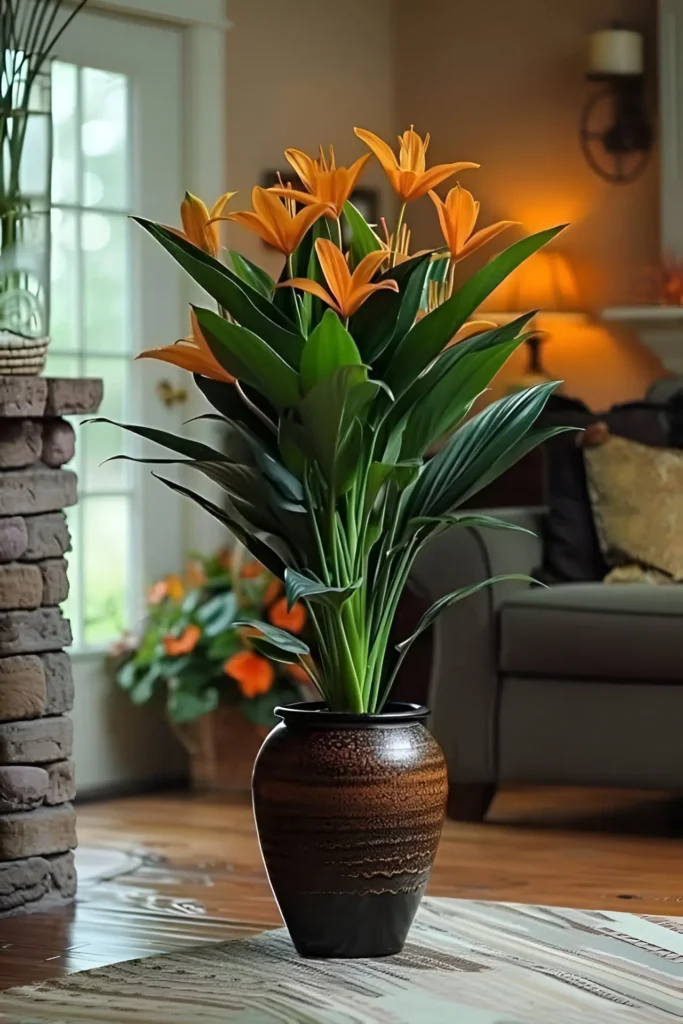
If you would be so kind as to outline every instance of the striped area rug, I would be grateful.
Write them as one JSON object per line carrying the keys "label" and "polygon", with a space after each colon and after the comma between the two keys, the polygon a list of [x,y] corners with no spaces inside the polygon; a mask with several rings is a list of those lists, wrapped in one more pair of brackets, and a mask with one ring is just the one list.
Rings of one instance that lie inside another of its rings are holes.
{"label": "striped area rug", "polygon": [[68,976],[54,982],[10,990],[0,997],[0,1020],[9,1024],[129,1022],[136,1024],[660,1024],[683,1021],[683,919],[444,899],[426,899],[402,955],[375,961],[306,961],[296,955],[284,930],[271,931],[254,938],[192,948],[183,952],[133,961]]}

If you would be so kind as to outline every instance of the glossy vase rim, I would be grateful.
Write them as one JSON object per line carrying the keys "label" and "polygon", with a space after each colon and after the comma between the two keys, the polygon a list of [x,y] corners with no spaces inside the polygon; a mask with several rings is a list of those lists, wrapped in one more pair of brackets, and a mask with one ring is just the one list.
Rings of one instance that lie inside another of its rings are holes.
{"label": "glossy vase rim", "polygon": [[388,702],[381,713],[363,713],[330,711],[324,702],[299,702],[283,706],[279,706],[274,709],[275,716],[283,720],[286,726],[302,726],[307,727],[330,726],[338,727],[351,726],[358,728],[402,724],[421,723],[431,714],[427,706],[404,702]]}

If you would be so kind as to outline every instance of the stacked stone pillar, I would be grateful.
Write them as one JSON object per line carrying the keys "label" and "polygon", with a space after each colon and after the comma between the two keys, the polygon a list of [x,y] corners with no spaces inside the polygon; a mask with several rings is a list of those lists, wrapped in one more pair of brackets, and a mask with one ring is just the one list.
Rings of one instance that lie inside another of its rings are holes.
{"label": "stacked stone pillar", "polygon": [[102,381],[0,376],[0,915],[64,904],[74,897],[76,886],[74,859],[76,815],[72,805],[75,789],[70,712],[74,697],[70,658],[64,650],[71,642],[71,630],[59,607],[69,594],[65,553],[71,549],[64,509],[77,503],[77,475],[63,467],[74,455],[74,430],[64,416],[96,413],[102,397]]}

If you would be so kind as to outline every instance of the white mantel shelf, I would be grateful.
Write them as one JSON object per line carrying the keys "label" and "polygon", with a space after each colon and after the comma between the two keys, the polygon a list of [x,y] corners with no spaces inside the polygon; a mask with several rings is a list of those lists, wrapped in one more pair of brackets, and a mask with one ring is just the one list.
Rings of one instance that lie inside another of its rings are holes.
{"label": "white mantel shelf", "polygon": [[602,319],[609,321],[617,321],[627,323],[650,323],[654,324],[683,323],[683,306],[651,305],[644,305],[612,307],[601,310]]}
{"label": "white mantel shelf", "polygon": [[683,307],[659,305],[644,305],[613,307],[603,309],[600,314],[603,321],[615,324],[619,323],[637,333],[643,343],[661,359],[666,369],[677,375],[683,374]]}

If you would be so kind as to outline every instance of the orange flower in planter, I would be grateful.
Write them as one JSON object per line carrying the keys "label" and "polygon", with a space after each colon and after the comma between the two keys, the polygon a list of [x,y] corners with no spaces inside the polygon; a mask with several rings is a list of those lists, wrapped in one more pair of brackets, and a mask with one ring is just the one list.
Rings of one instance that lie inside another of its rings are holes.
{"label": "orange flower in planter", "polygon": [[240,224],[259,235],[265,242],[286,255],[291,255],[313,224],[331,208],[330,204],[316,202],[315,196],[305,196],[311,203],[298,212],[294,212],[294,203],[291,198],[283,200],[264,188],[256,186],[252,191],[252,211],[245,211],[228,214],[224,219]]}
{"label": "orange flower in planter", "polygon": [[245,579],[252,579],[257,578],[264,572],[262,565],[256,561],[250,561],[243,565],[240,575]]}
{"label": "orange flower in planter", "polygon": [[181,206],[181,218],[184,231],[177,233],[208,254],[216,258],[220,251],[220,229],[217,221],[224,213],[230,200],[237,192],[226,192],[219,198],[209,211],[203,201],[187,191]]}
{"label": "orange flower in planter", "polygon": [[320,202],[331,204],[326,216],[338,219],[346,202],[355,188],[359,177],[365,165],[370,158],[370,153],[356,160],[350,167],[337,167],[333,148],[331,145],[328,158],[321,147],[319,159],[314,159],[298,149],[292,148],[285,151],[286,158],[308,190],[308,193],[276,186],[270,189],[274,194],[286,198],[293,198],[302,203],[310,203],[312,196]]}
{"label": "orange flower in planter", "polygon": [[368,146],[378,159],[393,188],[405,203],[420,198],[447,178],[465,169],[477,169],[480,164],[469,162],[461,162],[436,165],[426,170],[426,152],[431,138],[428,133],[423,141],[412,128],[399,137],[399,156],[398,160],[388,144],[372,132],[358,128],[354,129],[356,135]]}
{"label": "orange flower in planter", "polygon": [[191,653],[196,646],[201,636],[201,629],[196,624],[189,624],[178,638],[166,636],[163,641],[166,654],[172,657],[175,657]]}
{"label": "orange flower in planter", "polygon": [[260,655],[252,651],[243,651],[234,655],[225,662],[223,669],[225,673],[235,679],[243,696],[250,698],[267,693],[271,688],[275,680],[275,672],[271,663]]}
{"label": "orange flower in planter", "polygon": [[282,584],[280,580],[273,578],[268,584],[264,593],[263,600],[264,605],[269,606],[279,597],[282,591]]}
{"label": "orange flower in planter", "polygon": [[184,587],[181,579],[176,575],[171,575],[157,582],[148,589],[147,596],[148,603],[152,605],[157,605],[167,598],[174,600],[180,600],[184,595]]}
{"label": "orange flower in planter", "polygon": [[292,278],[277,287],[293,287],[312,294],[323,301],[342,317],[349,318],[372,293],[381,290],[399,291],[399,286],[394,279],[371,283],[371,279],[389,255],[388,250],[377,250],[366,255],[352,273],[340,249],[329,240],[320,238],[315,241],[315,248],[329,291],[315,281],[305,278]]}
{"label": "orange flower in planter", "polygon": [[300,603],[295,604],[289,611],[287,607],[287,599],[284,597],[280,599],[269,609],[268,616],[272,624],[281,629],[297,634],[301,632],[305,625],[307,618],[306,608]]}
{"label": "orange flower in planter", "polygon": [[235,378],[223,368],[213,354],[201,331],[195,312],[191,312],[191,335],[172,344],[143,351],[137,355],[136,359],[150,358],[166,362],[202,376],[226,383],[233,383]]}
{"label": "orange flower in planter", "polygon": [[436,208],[442,232],[453,261],[459,261],[478,249],[500,233],[519,222],[507,220],[501,221],[473,233],[479,215],[480,203],[474,199],[469,191],[457,185],[448,192],[444,202],[434,191],[428,192]]}

